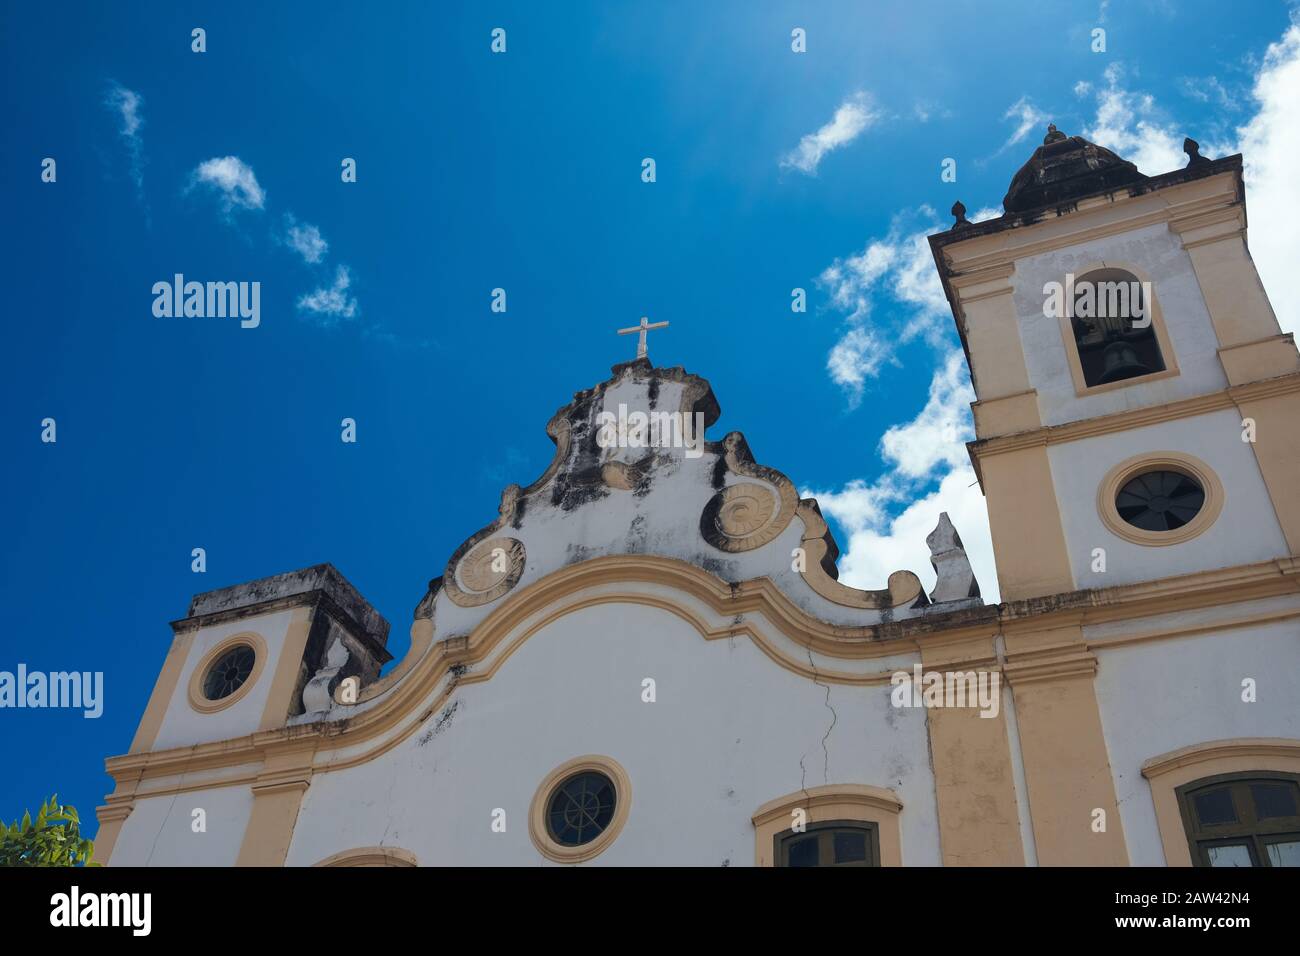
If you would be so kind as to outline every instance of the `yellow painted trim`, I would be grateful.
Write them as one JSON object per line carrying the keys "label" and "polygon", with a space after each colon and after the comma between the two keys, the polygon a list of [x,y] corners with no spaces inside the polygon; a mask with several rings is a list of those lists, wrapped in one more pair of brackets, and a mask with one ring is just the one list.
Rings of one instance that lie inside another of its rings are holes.
{"label": "yellow painted trim", "polygon": [[1170,866],[1189,867],[1193,865],[1187,838],[1176,795],[1177,788],[1197,780],[1226,773],[1261,771],[1280,771],[1300,773],[1300,740],[1284,738],[1231,738],[1192,745],[1155,757],[1143,763],[1141,773],[1149,782],[1166,864]]}
{"label": "yellow painted trim", "polygon": [[990,672],[998,682],[998,710],[996,716],[985,717],[975,708],[927,708],[930,756],[935,784],[942,857],[945,866],[1023,866],[1025,862],[1018,797],[1016,791],[1000,663],[995,643],[998,631],[994,626],[983,634],[958,640],[928,640],[921,643],[921,665],[926,672]]}
{"label": "yellow painted trim", "polygon": [[[620,833],[630,814],[632,795],[630,778],[622,766],[610,757],[592,754],[574,758],[555,768],[543,780],[535,792],[529,811],[529,835],[538,851],[554,862],[568,864],[582,863],[594,858],[610,846]],[[570,776],[587,771],[599,772],[608,777],[614,785],[616,796],[615,812],[609,826],[591,842],[577,846],[566,846],[558,843],[551,837],[546,819],[547,806],[555,789]]]}
{"label": "yellow painted trim", "polygon": [[980,463],[992,457],[1035,446],[1061,444],[1197,416],[1227,409],[1236,409],[1241,403],[1279,396],[1300,394],[1300,373],[1238,386],[1161,405],[1143,406],[1108,415],[979,440],[967,444],[972,456]]}
{"label": "yellow painted trim", "polygon": [[880,863],[882,867],[902,867],[900,816],[903,804],[892,790],[863,784],[835,784],[801,790],[769,801],[756,810],[752,817],[755,833],[755,865],[759,867],[774,867],[774,841],[777,835],[791,829],[794,810],[803,809],[808,824],[842,820],[852,820],[876,824],[879,841]]}
{"label": "yellow painted trim", "polygon": [[982,475],[1000,592],[1004,600],[1015,600],[1068,592],[1076,589],[1067,549],[1049,456],[1045,445],[1024,448],[984,461]]}
{"label": "yellow painted trim", "polygon": [[236,862],[236,866],[283,866],[288,853],[303,796],[310,785],[316,742],[309,738],[303,741],[294,741],[269,753],[256,780],[252,785],[253,805]]}
{"label": "yellow painted trim", "polygon": [[[1026,625],[1004,632],[1006,652],[1004,672],[1012,691],[1036,854],[1040,866],[1125,866],[1129,862],[1104,732],[1095,693],[1096,656],[1086,648],[1078,625],[1049,628]],[[1104,833],[1092,830],[1097,809],[1104,811],[1106,824]]]}
{"label": "yellow painted trim", "polygon": [[[1109,531],[1117,536],[1134,544],[1159,547],[1180,544],[1198,536],[1214,524],[1222,510],[1226,495],[1222,484],[1210,466],[1195,456],[1175,451],[1159,451],[1139,454],[1122,461],[1110,470],[1099,485],[1096,502],[1099,515]],[[1127,523],[1116,510],[1116,496],[1125,483],[1143,473],[1155,470],[1170,470],[1190,477],[1201,486],[1204,494],[1204,505],[1192,520],[1180,528],[1171,531],[1159,532],[1141,529]]]}
{"label": "yellow painted trim", "polygon": [[194,631],[187,631],[174,635],[161,671],[128,752],[134,753],[150,751],[155,744],[168,708],[180,683],[180,678],[193,646]]}
{"label": "yellow painted trim", "polygon": [[105,866],[109,865],[112,853],[125,822],[134,808],[134,801],[111,804],[97,807],[96,815],[100,825],[94,839],[94,852],[92,861]]}
{"label": "yellow painted trim", "polygon": [[[958,613],[972,618],[964,623],[923,617],[860,628],[837,627],[807,615],[766,578],[731,586],[696,566],[675,559],[628,555],[599,558],[566,567],[527,587],[486,617],[468,637],[446,638],[435,643],[383,699],[342,724],[282,726],[229,740],[109,758],[105,765],[117,783],[117,792],[108,802],[250,783],[255,777],[248,772],[281,747],[319,747],[323,757],[319,772],[346,769],[377,758],[414,732],[444,704],[459,684],[486,680],[493,671],[470,671],[457,681],[446,679],[452,666],[472,667],[491,657],[499,644],[513,636],[540,610],[555,613],[557,603],[570,596],[581,602],[584,590],[601,585],[654,582],[695,597],[716,612],[743,621],[711,632],[705,637],[762,634],[742,618],[758,611],[774,628],[804,648],[825,641],[839,642],[840,656],[863,660],[920,652],[921,646],[974,636],[999,627],[1004,634],[1047,629],[1063,621],[1078,625],[1141,618],[1170,612],[1292,594],[1300,592],[1300,558],[1288,558],[1066,595],[1067,600],[1029,600]],[[892,670],[856,675],[819,668],[804,675],[825,682],[887,684]],[[645,602],[645,594],[623,591],[601,595],[604,601]],[[193,782],[194,772],[228,769],[227,777]],[[142,779],[168,781],[146,793],[136,793]],[[351,754],[339,760],[335,752],[346,747]]]}
{"label": "yellow painted trim", "polygon": [[1221,632],[1300,618],[1300,608],[1256,614],[1221,622],[1211,622],[1199,625],[1184,625],[1089,639],[1086,644],[1091,651],[1167,639],[1175,639]]}
{"label": "yellow painted trim", "polygon": [[1251,445],[1277,519],[1290,551],[1294,554],[1300,553],[1300,468],[1300,390],[1260,395],[1244,388],[1234,390],[1238,412],[1242,419],[1251,418],[1255,424],[1256,440]]}
{"label": "yellow painted trim", "polygon": [[414,867],[418,866],[417,856],[409,851],[395,847],[378,846],[350,849],[333,854],[314,864],[313,867]]}
{"label": "yellow painted trim", "polygon": [[299,679],[302,664],[316,609],[316,605],[295,607],[284,637],[271,686],[269,690],[258,730],[268,730],[283,726],[288,718],[292,695]]}
{"label": "yellow painted trim", "polygon": [[[221,641],[205,654],[192,671],[187,689],[189,703],[192,709],[201,714],[213,714],[229,708],[244,698],[258,682],[269,655],[268,646],[264,638],[256,632],[246,631],[228,637]],[[207,673],[214,663],[225,653],[238,645],[248,645],[253,649],[255,656],[254,666],[247,680],[235,691],[227,697],[214,701],[208,699],[204,696],[202,686]]]}

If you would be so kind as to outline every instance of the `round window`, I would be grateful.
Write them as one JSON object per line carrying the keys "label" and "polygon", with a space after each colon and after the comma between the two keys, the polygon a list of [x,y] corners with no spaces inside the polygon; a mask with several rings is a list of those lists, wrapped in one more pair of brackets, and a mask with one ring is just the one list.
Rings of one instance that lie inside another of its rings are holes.
{"label": "round window", "polygon": [[555,842],[564,846],[578,846],[592,842],[608,828],[614,817],[617,799],[614,783],[605,774],[594,771],[584,771],[565,778],[553,791],[547,803],[547,826],[550,835]]}
{"label": "round window", "polygon": [[1176,530],[1188,524],[1202,509],[1205,503],[1205,491],[1195,479],[1184,473],[1168,470],[1155,470],[1142,473],[1128,480],[1118,491],[1115,501],[1116,510],[1126,523],[1143,530],[1159,532]]}
{"label": "round window", "polygon": [[203,694],[210,701],[222,700],[234,693],[247,681],[253,670],[257,655],[251,646],[241,644],[227,651],[209,668],[203,683]]}

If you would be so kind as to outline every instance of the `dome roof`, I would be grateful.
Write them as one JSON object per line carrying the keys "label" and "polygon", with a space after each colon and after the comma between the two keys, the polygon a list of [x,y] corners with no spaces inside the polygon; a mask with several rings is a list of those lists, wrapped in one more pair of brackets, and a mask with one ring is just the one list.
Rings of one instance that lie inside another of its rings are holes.
{"label": "dome roof", "polygon": [[1005,213],[1021,212],[1040,207],[1067,203],[1092,194],[1145,181],[1148,177],[1139,172],[1134,164],[1122,159],[1112,152],[1078,136],[1067,136],[1051,124],[1043,143],[1014,176],[1003,202]]}

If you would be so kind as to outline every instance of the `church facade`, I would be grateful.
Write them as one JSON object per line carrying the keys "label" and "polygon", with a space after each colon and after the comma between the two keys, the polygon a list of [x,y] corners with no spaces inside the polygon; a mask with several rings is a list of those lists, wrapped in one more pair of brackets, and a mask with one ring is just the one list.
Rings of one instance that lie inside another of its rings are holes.
{"label": "church facade", "polygon": [[1241,156],[1205,160],[1188,140],[1188,167],[1151,178],[1103,148],[1053,130],[1011,183],[1001,218],[972,224],[957,203],[954,226],[930,241],[975,382],[975,440],[968,445],[988,505],[1002,604],[986,604],[948,517],[935,514],[931,588],[911,569],[899,569],[872,591],[837,581],[837,546],[818,507],[735,433],[705,437],[720,408],[706,379],[638,357],[559,410],[547,425],[556,456],[532,484],[505,489],[497,516],[457,548],[416,606],[408,654],[386,671],[389,623],[329,564],[197,595],[180,621],[129,752],[106,762],[117,787],[99,810],[97,858],[111,865],[685,865],[714,866],[911,865],[1300,865],[1300,356],[1274,315],[1248,252]]}

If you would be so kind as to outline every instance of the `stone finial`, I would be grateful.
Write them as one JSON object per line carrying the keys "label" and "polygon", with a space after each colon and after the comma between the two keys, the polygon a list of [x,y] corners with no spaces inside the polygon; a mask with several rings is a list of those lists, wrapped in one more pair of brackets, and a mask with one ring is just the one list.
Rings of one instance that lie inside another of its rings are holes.
{"label": "stone finial", "polygon": [[1047,133],[1043,141],[1043,145],[1047,145],[1053,143],[1062,141],[1068,138],[1063,132],[1059,131],[1055,124],[1049,124]]}
{"label": "stone finial", "polygon": [[942,512],[935,529],[925,538],[931,553],[931,563],[937,574],[937,583],[930,597],[934,604],[980,598],[980,590],[962,543],[946,512]]}
{"label": "stone finial", "polygon": [[966,217],[967,209],[961,201],[956,201],[951,209],[951,213],[954,217],[955,221],[953,228],[971,225],[970,221]]}
{"label": "stone finial", "polygon": [[1183,150],[1189,156],[1188,167],[1209,162],[1209,159],[1200,155],[1200,148],[1198,143],[1189,137],[1184,139]]}
{"label": "stone finial", "polygon": [[325,665],[319,669],[303,689],[302,696],[305,713],[315,713],[329,710],[332,702],[331,690],[330,686],[350,658],[350,654],[340,638],[336,637],[326,653]]}

